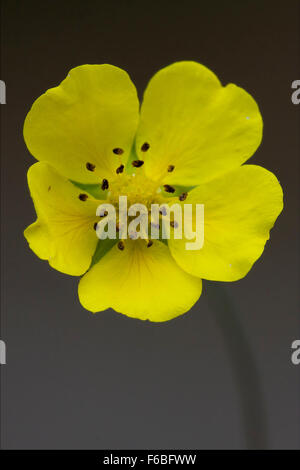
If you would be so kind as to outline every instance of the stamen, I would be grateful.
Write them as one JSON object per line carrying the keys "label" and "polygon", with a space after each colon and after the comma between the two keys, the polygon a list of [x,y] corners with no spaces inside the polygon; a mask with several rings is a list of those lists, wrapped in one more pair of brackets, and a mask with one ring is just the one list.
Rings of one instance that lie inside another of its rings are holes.
{"label": "stamen", "polygon": [[82,201],[86,201],[88,199],[88,195],[83,193],[79,195],[79,199]]}
{"label": "stamen", "polygon": [[175,188],[174,188],[171,186],[167,184],[166,184],[163,186],[165,191],[169,193],[173,193],[175,192]]}
{"label": "stamen", "polygon": [[101,187],[102,190],[107,190],[109,187],[109,183],[107,179],[103,179]]}
{"label": "stamen", "polygon": [[118,245],[117,245],[119,250],[123,251],[125,247],[125,245],[123,241],[121,239],[118,243]]}
{"label": "stamen", "polygon": [[95,221],[93,228],[94,226],[94,230],[98,229],[97,228],[98,223],[96,222]]}
{"label": "stamen", "polygon": [[123,173],[124,167],[124,165],[122,164],[116,169],[116,173],[118,174]]}
{"label": "stamen", "polygon": [[87,170],[92,171],[94,171],[96,167],[95,165],[89,162],[87,162],[86,165]]}
{"label": "stamen", "polygon": [[101,210],[100,215],[99,213],[99,217],[106,217],[108,215],[108,211],[104,210]]}
{"label": "stamen", "polygon": [[175,221],[171,221],[170,224],[170,226],[174,228],[178,228],[178,223]]}
{"label": "stamen", "polygon": [[49,186],[48,189],[49,192],[51,190],[51,186]]}
{"label": "stamen", "polygon": [[142,166],[144,163],[144,161],[140,160],[136,160],[132,162],[132,165],[137,168]]}
{"label": "stamen", "polygon": [[189,193],[185,192],[183,193],[179,196],[179,200],[182,201],[186,200],[186,199],[188,195],[188,194]]}
{"label": "stamen", "polygon": [[173,171],[175,167],[174,165],[169,165],[167,171],[169,172],[173,172]]}
{"label": "stamen", "polygon": [[125,151],[121,148],[114,148],[113,151],[114,154],[119,155],[123,154],[124,152]]}
{"label": "stamen", "polygon": [[116,225],[116,232],[119,232],[120,230],[120,228],[119,221]]}
{"label": "stamen", "polygon": [[153,245],[153,241],[151,240],[149,240],[147,244],[147,248],[151,247]]}
{"label": "stamen", "polygon": [[150,145],[146,142],[142,145],[141,150],[141,151],[146,152],[150,147]]}

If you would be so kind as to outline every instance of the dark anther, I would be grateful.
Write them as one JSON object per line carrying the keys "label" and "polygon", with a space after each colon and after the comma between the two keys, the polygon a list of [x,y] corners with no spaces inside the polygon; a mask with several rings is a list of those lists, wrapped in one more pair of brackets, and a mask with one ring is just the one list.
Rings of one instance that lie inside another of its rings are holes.
{"label": "dark anther", "polygon": [[171,227],[176,228],[178,228],[178,223],[175,221],[171,221],[170,223]]}
{"label": "dark anther", "polygon": [[95,166],[94,164],[87,162],[86,165],[87,170],[92,171],[94,171],[96,167]]}
{"label": "dark anther", "polygon": [[51,186],[49,186],[48,189],[49,192],[51,190]]}
{"label": "dark anther", "polygon": [[86,201],[88,199],[88,195],[83,193],[79,195],[79,199],[82,201]]}
{"label": "dark anther", "polygon": [[116,225],[116,232],[119,232],[120,231],[120,227],[118,222]]}
{"label": "dark anther", "polygon": [[179,196],[179,200],[182,201],[183,201],[187,198],[188,194],[189,193],[185,192],[183,193]]}
{"label": "dark anther", "polygon": [[102,190],[107,190],[109,187],[109,183],[107,179],[103,179],[101,187]]}
{"label": "dark anther", "polygon": [[149,240],[147,244],[147,246],[148,248],[152,246],[153,245],[153,241],[151,240]]}
{"label": "dark anther", "polygon": [[175,167],[174,165],[169,165],[167,171],[169,172],[173,172],[173,171]]}
{"label": "dark anther", "polygon": [[120,155],[124,153],[124,150],[120,148],[114,148],[113,151],[113,153],[117,154],[115,155]]}
{"label": "dark anther", "polygon": [[167,215],[167,210],[165,206],[164,206],[159,209],[159,210],[162,215],[165,216]]}
{"label": "dark anther", "polygon": [[164,185],[164,190],[169,193],[173,193],[175,192],[175,188],[174,188],[171,186],[167,184]]}
{"label": "dark anther", "polygon": [[124,243],[122,240],[118,242],[118,245],[117,245],[120,250],[123,251],[125,247]]}
{"label": "dark anther", "polygon": [[150,147],[150,145],[146,142],[142,145],[141,150],[141,151],[146,152]]}
{"label": "dark anther", "polygon": [[100,212],[99,217],[106,217],[108,215],[108,211],[104,210],[106,211],[101,211],[101,214]]}
{"label": "dark anther", "polygon": [[95,222],[93,228],[94,226],[94,230],[98,229],[97,228],[97,224],[99,223]]}
{"label": "dark anther", "polygon": [[123,173],[124,167],[124,165],[122,164],[117,168],[116,173],[118,174]]}
{"label": "dark anther", "polygon": [[144,163],[144,161],[140,160],[136,160],[132,162],[132,165],[137,168],[142,166]]}

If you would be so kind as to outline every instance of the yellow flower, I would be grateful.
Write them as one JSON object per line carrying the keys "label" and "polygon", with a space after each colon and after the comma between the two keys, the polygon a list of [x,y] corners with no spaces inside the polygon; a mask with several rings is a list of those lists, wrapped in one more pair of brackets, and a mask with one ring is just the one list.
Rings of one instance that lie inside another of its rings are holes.
{"label": "yellow flower", "polygon": [[[79,298],[82,305],[94,313],[110,307],[129,316],[158,322],[169,320],[189,310],[201,295],[202,279],[221,281],[235,281],[245,276],[262,253],[270,231],[283,206],[281,186],[273,174],[257,165],[243,165],[255,152],[262,139],[262,119],[256,102],[246,91],[232,84],[223,87],[216,76],[203,65],[193,62],[178,62],[159,71],[148,84],[140,111],[136,90],[127,73],[112,65],[85,65],[74,68],[60,85],[49,90],[36,100],[26,118],[24,129],[24,137],[29,150],[38,161],[28,170],[28,182],[38,219],[25,230],[25,236],[32,250],[54,268],[64,273],[82,277],[79,284]],[[97,239],[94,226],[99,220],[95,212],[101,202],[116,202],[119,195],[126,195],[131,203],[143,203],[148,207],[152,202],[175,201],[181,204],[205,204],[204,247],[197,251],[185,250],[186,239],[155,240],[152,244],[142,239],[117,242]]]}

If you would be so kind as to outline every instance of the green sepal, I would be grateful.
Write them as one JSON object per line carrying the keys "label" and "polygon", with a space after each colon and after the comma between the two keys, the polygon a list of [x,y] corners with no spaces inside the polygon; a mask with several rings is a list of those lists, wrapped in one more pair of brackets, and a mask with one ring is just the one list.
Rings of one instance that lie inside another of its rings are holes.
{"label": "green sepal", "polygon": [[71,180],[70,180],[72,184],[86,192],[93,196],[94,198],[103,200],[107,198],[107,191],[102,190],[100,184],[87,184],[81,183]]}
{"label": "green sepal", "polygon": [[102,257],[118,242],[118,239],[110,239],[108,238],[103,240],[99,240],[95,251],[92,259],[91,264],[89,269],[94,265],[99,262]]}

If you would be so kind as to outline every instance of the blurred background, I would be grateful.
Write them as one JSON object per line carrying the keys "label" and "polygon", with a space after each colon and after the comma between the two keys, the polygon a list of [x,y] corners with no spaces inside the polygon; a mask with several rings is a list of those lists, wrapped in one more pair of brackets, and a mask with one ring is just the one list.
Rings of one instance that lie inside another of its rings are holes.
{"label": "blurred background", "polygon": [[[2,216],[1,275],[1,338],[7,344],[7,364],[1,367],[1,446],[5,449],[140,449],[191,449],[300,448],[300,367],[291,363],[291,343],[299,338],[299,108],[291,102],[291,82],[299,77],[299,1],[254,0],[216,1],[164,0],[67,1],[1,0],[1,78],[7,85],[7,104],[1,106],[1,210]],[[47,89],[60,83],[72,67],[87,63],[109,63],[125,69],[135,83],[141,98],[149,79],[157,70],[177,60],[196,60],[211,68],[224,84],[232,82],[246,89],[258,101],[264,120],[264,140],[251,162],[265,167],[277,174],[285,193],[285,208],[278,220],[262,257],[244,280],[229,284],[204,282],[203,296],[189,313],[164,324],[156,324],[130,319],[111,310],[94,315],[82,309],[77,298],[77,278],[66,276],[52,269],[31,252],[23,236],[23,229],[36,218],[26,181],[26,171],[34,161],[24,145],[22,130],[24,119],[34,100]]]}

